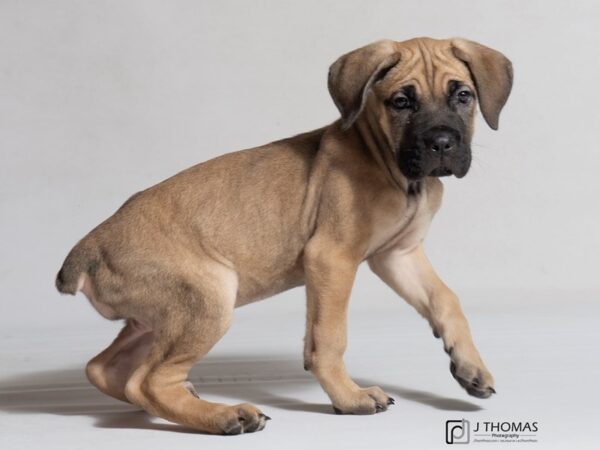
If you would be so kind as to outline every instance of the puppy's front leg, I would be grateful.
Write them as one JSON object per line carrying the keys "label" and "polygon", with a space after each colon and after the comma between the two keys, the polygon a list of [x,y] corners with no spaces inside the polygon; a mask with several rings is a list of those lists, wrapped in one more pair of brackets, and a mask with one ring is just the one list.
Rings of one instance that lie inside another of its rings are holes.
{"label": "puppy's front leg", "polygon": [[443,282],[437,275],[424,253],[421,245],[407,253],[398,249],[394,249],[372,256],[369,260],[370,267],[378,276],[429,321],[435,335],[443,339],[445,349],[451,359],[450,369],[453,376],[468,393],[477,397],[486,398],[495,393],[493,377],[485,366],[473,342],[467,321],[462,311],[457,297]]}
{"label": "puppy's front leg", "polygon": [[373,387],[362,389],[352,381],[347,373],[343,359],[347,343],[347,306],[358,263],[355,259],[340,249],[330,247],[313,240],[306,248],[304,260],[306,277],[307,301],[307,326],[305,342],[305,368],[311,370],[331,399],[336,413],[357,414],[373,414],[385,410],[394,401],[378,387]]}

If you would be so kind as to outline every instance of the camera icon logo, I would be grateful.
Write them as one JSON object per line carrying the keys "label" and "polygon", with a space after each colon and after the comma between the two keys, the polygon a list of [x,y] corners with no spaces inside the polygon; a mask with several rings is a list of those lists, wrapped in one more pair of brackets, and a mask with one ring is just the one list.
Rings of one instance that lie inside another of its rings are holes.
{"label": "camera icon logo", "polygon": [[446,444],[468,444],[470,441],[470,425],[469,421],[465,419],[459,420],[446,420]]}

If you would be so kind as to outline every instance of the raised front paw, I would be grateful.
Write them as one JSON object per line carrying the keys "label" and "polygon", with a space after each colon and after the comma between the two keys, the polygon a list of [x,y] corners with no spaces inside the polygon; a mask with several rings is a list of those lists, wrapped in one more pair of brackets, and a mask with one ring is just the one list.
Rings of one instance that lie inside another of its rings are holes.
{"label": "raised front paw", "polygon": [[471,395],[478,398],[487,398],[496,393],[494,387],[494,381],[492,375],[485,367],[479,358],[470,358],[466,355],[462,355],[450,349],[448,352],[451,358],[450,369],[451,374],[464,389]]}
{"label": "raised front paw", "polygon": [[372,387],[351,391],[342,398],[335,401],[333,407],[336,414],[349,414],[366,415],[379,413],[387,410],[388,406],[394,404],[395,400],[384,392],[381,388],[374,386]]}

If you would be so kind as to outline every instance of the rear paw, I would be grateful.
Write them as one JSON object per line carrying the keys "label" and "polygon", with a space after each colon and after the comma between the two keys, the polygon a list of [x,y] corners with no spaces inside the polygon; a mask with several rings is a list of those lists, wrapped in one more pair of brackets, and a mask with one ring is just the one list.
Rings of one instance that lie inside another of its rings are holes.
{"label": "rear paw", "polygon": [[488,398],[495,393],[493,377],[485,367],[466,362],[461,362],[453,357],[450,364],[450,370],[452,375],[463,388],[471,395],[478,398]]}
{"label": "rear paw", "polygon": [[384,392],[381,388],[375,386],[355,391],[347,396],[341,401],[335,403],[333,409],[336,414],[347,414],[366,415],[379,413],[387,410],[389,405],[395,404],[395,400]]}
{"label": "rear paw", "polygon": [[271,419],[255,407],[247,403],[241,404],[229,407],[220,427],[223,433],[227,435],[233,435],[245,433],[250,433],[264,429],[267,421]]}

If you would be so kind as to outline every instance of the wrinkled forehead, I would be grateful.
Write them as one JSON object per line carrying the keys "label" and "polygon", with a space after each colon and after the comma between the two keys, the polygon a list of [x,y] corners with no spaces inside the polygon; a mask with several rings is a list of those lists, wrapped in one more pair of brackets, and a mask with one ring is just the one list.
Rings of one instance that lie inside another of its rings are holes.
{"label": "wrinkled forehead", "polygon": [[473,89],[475,88],[468,69],[465,64],[454,55],[450,41],[446,40],[421,39],[423,38],[397,43],[397,47],[401,57],[400,62],[388,72],[382,81],[380,87],[384,93],[393,93],[402,87],[410,85],[414,86],[417,96],[426,98],[446,95],[450,81],[458,81]]}

